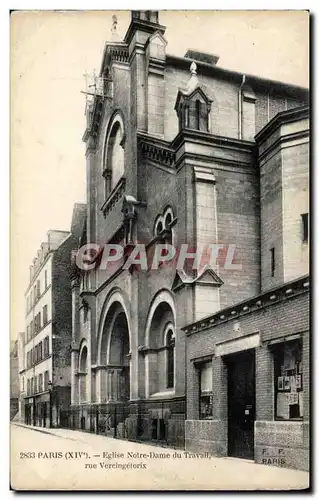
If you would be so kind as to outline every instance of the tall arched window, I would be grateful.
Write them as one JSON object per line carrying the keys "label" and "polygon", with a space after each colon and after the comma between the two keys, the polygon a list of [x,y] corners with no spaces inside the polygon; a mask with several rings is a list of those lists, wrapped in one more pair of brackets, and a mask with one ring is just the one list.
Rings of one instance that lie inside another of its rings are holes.
{"label": "tall arched window", "polygon": [[121,115],[117,113],[111,122],[106,138],[104,155],[103,166],[103,174],[105,181],[105,197],[106,199],[115,187],[124,173],[124,124]]}
{"label": "tall arched window", "polygon": [[174,388],[174,382],[175,360],[175,338],[174,333],[172,328],[167,329],[166,338],[166,372],[167,384],[167,388]]}

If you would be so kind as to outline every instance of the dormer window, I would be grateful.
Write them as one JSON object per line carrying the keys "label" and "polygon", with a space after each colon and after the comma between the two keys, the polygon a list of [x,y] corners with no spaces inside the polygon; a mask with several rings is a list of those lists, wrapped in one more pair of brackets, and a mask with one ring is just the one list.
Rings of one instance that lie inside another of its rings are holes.
{"label": "dormer window", "polygon": [[184,89],[179,89],[175,107],[179,120],[179,130],[187,129],[191,129],[205,132],[209,132],[209,122],[210,124],[209,116],[213,99],[209,96],[210,92],[205,85],[199,82],[196,72],[197,67],[195,63],[192,63],[191,68],[191,75],[187,87]]}

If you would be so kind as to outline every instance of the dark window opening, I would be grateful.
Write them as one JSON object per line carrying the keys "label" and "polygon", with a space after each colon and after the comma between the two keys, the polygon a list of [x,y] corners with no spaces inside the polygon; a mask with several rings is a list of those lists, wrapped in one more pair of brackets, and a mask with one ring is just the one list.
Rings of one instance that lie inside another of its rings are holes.
{"label": "dark window opening", "polygon": [[271,265],[271,276],[273,277],[275,274],[275,249],[274,247],[270,249]]}
{"label": "dark window opening", "polygon": [[172,221],[172,215],[169,211],[169,214],[168,212],[165,218],[165,227],[168,228]]}
{"label": "dark window opening", "polygon": [[306,214],[301,214],[302,228],[302,240],[305,244],[306,243],[308,242],[309,232],[309,220],[308,213],[304,213]]}
{"label": "dark window opening", "polygon": [[197,130],[200,130],[200,118],[201,102],[198,100],[196,100],[196,124],[195,126]]}
{"label": "dark window opening", "polygon": [[151,425],[152,431],[152,439],[157,440],[157,419],[152,419],[152,427]]}
{"label": "dark window opening", "polygon": [[165,440],[166,436],[166,432],[165,421],[164,419],[159,419],[159,440]]}
{"label": "dark window opening", "polygon": [[167,349],[167,388],[173,388],[174,386],[174,349],[175,343],[172,330],[170,330],[167,335],[167,339],[166,343]]}
{"label": "dark window opening", "polygon": [[162,222],[159,222],[157,226],[157,235],[159,235],[163,230],[163,226]]}

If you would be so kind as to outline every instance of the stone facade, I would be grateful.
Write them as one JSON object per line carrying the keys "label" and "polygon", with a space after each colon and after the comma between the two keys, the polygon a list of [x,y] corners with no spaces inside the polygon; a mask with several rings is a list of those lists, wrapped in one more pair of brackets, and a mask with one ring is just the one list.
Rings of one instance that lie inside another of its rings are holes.
{"label": "stone facade", "polygon": [[[278,112],[307,102],[307,90],[224,70],[215,65],[219,58],[192,51],[192,59],[172,56],[166,53],[165,27],[159,24],[157,11],[134,12],[124,40],[105,44],[100,76],[104,82],[104,91],[87,104],[87,128],[85,132],[87,171],[87,221],[81,244],[116,244],[124,247],[124,256],[103,269],[100,254],[96,255],[90,270],[80,271],[75,265],[72,280],[72,425],[97,432],[120,434],[131,439],[153,440],[183,447],[186,412],[186,340],[184,326],[236,302],[257,295],[261,291],[260,268],[261,243],[260,172],[257,162],[258,151],[254,137]],[[184,273],[178,273],[173,262],[154,270],[142,271],[136,266],[124,267],[128,255],[136,243],[145,243],[150,259],[157,243],[171,242],[177,249],[187,242],[190,251],[202,244],[236,245],[235,263],[241,258],[242,270],[227,269],[219,261],[212,272],[193,271],[190,259],[185,266]]]}

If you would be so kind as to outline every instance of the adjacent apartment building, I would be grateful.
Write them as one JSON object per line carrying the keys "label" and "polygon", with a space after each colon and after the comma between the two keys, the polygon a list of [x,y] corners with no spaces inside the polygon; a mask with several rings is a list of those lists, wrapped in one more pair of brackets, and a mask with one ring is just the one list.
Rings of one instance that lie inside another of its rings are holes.
{"label": "adjacent apartment building", "polygon": [[77,204],[74,207],[71,228],[70,232],[53,230],[48,231],[48,240],[42,243],[35,259],[30,267],[30,281],[25,294],[26,304],[26,331],[24,347],[24,367],[21,373],[21,386],[25,392],[23,413],[25,424],[47,427],[64,425],[65,416],[70,404],[71,356],[70,351],[71,333],[72,327],[70,275],[71,263],[71,252],[78,245],[79,237],[82,232],[85,216],[85,205]]}
{"label": "adjacent apartment building", "polygon": [[18,350],[18,341],[12,341],[10,347],[10,421],[18,414],[19,410],[19,373]]}
{"label": "adjacent apartment building", "polygon": [[[215,433],[224,443],[216,452],[228,455],[225,433],[227,415],[212,417],[224,423],[208,429],[201,422],[196,426],[189,421],[199,420],[199,389],[189,374],[198,358],[213,354],[201,333],[189,336],[189,328],[199,329],[201,319],[245,301],[308,272],[308,248],[306,240],[300,243],[299,230],[307,231],[308,197],[308,89],[298,87],[220,68],[218,56],[189,49],[182,58],[171,55],[166,52],[165,26],[160,25],[158,11],[134,11],[123,41],[118,39],[114,24],[112,41],[106,43],[100,69],[101,90],[87,106],[87,127],[85,132],[87,176],[87,222],[80,244],[113,244],[125,248],[122,257],[105,268],[98,251],[86,271],[74,265],[72,277],[72,425],[92,431],[184,447],[186,419],[186,443],[190,450],[199,442],[202,449]],[[176,260],[155,269],[141,270],[138,265],[127,265],[137,243],[145,243],[150,262],[158,245],[172,244],[177,250],[186,243],[190,252],[202,245],[217,244],[236,246],[231,269],[224,265],[226,256],[210,268],[193,269],[193,258],[189,258],[181,272],[176,269]],[[218,401],[226,386],[219,384],[220,376],[207,367],[207,413],[222,411],[226,403]],[[257,369],[255,386],[267,390]],[[268,419],[262,413],[258,416],[260,429]],[[281,324],[278,318],[275,331],[280,332]],[[209,397],[214,386],[213,402]]]}

